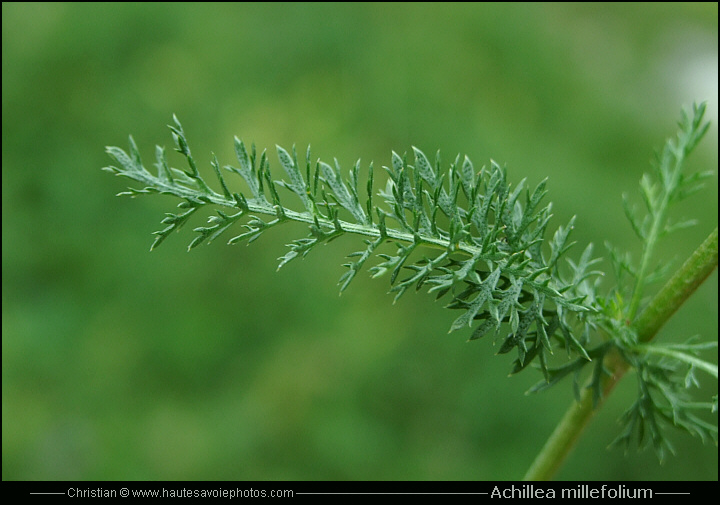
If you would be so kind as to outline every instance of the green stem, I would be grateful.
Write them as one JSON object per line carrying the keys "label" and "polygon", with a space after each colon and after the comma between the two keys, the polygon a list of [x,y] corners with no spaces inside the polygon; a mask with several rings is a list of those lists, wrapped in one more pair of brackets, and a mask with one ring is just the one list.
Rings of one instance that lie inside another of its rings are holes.
{"label": "green stem", "polygon": [[638,339],[641,343],[650,341],[663,325],[710,274],[718,266],[718,228],[716,227],[707,238],[675,274],[656,296],[650,304],[635,321],[634,325],[638,333]]}
{"label": "green stem", "polygon": [[688,364],[711,375],[716,379],[718,379],[718,366],[689,354],[681,352],[669,347],[654,345],[645,345],[639,344],[632,349],[642,352],[664,356],[666,356]]}
{"label": "green stem", "polygon": [[559,469],[565,458],[577,441],[593,412],[592,392],[588,389],[584,389],[580,402],[574,402],[566,412],[564,416],[524,476],[523,481],[541,481],[550,480]]}
{"label": "green stem", "polygon": [[[603,382],[603,390],[602,401],[594,406],[592,390],[585,388],[579,401],[572,404],[525,475],[524,480],[550,480],[560,467],[597,409],[629,368],[629,364],[616,352],[610,352],[606,359],[606,368],[610,373]],[[634,325],[640,342],[648,342],[652,340],[663,325],[680,306],[702,283],[718,265],[718,228],[716,228],[666,284],[637,319]]]}

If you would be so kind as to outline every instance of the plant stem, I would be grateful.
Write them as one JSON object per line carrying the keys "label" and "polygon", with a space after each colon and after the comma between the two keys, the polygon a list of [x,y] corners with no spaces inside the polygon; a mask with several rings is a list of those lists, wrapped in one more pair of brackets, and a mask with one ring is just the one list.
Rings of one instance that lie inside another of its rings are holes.
{"label": "plant stem", "polygon": [[[610,374],[604,378],[602,400],[597,405],[593,405],[593,395],[591,389],[585,388],[579,401],[572,404],[524,476],[524,480],[550,480],[562,464],[597,408],[601,405],[628,369],[630,365],[615,351],[608,354],[605,364]],[[634,326],[640,342],[650,342],[664,324],[702,283],[718,265],[718,230],[717,226],[704,242],[700,245],[666,284],[637,319]]]}
{"label": "plant stem", "polygon": [[634,325],[638,333],[639,342],[649,342],[664,324],[685,301],[702,283],[718,265],[718,229],[717,226],[706,239],[674,275],[637,319]]}

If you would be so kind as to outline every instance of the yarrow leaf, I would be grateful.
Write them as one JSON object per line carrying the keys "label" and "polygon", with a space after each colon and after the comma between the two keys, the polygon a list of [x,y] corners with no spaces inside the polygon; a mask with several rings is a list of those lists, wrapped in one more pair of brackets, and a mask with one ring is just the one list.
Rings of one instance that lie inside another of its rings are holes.
{"label": "yarrow leaf", "polygon": [[[185,157],[190,170],[170,168],[162,148],[156,148],[156,176],[144,168],[135,143],[131,138],[129,153],[112,146],[107,151],[119,164],[105,169],[143,184],[145,188],[128,190],[130,196],[153,192],[171,194],[181,199],[182,213],[168,215],[163,221],[167,226],[156,234],[153,250],[202,207],[218,207],[205,226],[197,227],[190,248],[215,240],[238,223],[246,230],[228,240],[232,244],[256,239],[267,230],[290,220],[307,223],[310,235],[289,242],[287,253],[280,257],[278,268],[345,233],[364,236],[365,249],[348,254],[347,270],[339,280],[341,293],[374,255],[382,260],[367,270],[374,277],[388,274],[395,301],[411,287],[418,290],[425,286],[439,298],[451,296],[448,307],[463,312],[450,324],[450,332],[476,326],[471,338],[476,340],[491,330],[496,336],[504,327],[508,333],[499,352],[516,350],[523,367],[539,355],[543,373],[549,373],[543,351],[551,352],[555,344],[562,344],[585,359],[590,359],[577,336],[588,332],[589,315],[596,310],[576,288],[582,281],[598,273],[588,269],[594,262],[586,255],[577,263],[559,261],[569,248],[565,241],[573,224],[559,229],[546,252],[542,246],[550,215],[550,205],[539,208],[546,193],[544,180],[531,192],[525,189],[525,180],[513,188],[507,180],[506,170],[494,162],[476,172],[470,158],[458,156],[445,172],[438,153],[433,164],[419,148],[413,147],[414,164],[393,151],[386,184],[380,194],[385,206],[374,205],[372,164],[368,174],[366,205],[360,201],[359,160],[344,178],[340,163],[313,162],[308,147],[305,170],[300,168],[295,147],[290,151],[276,145],[278,161],[288,179],[274,182],[270,174],[270,162],[264,150],[260,157],[236,137],[234,145],[239,167],[223,166],[224,172],[241,176],[249,193],[230,188],[214,155],[210,163],[221,187],[215,192],[200,175],[181,123],[174,116],[171,131],[177,151]],[[282,187],[300,199],[300,209],[285,203]],[[383,253],[378,250],[387,243],[396,245],[396,254]],[[439,251],[434,257],[420,251]],[[388,218],[395,222],[397,227],[388,226]],[[260,215],[272,216],[270,220],[261,220]],[[574,272],[569,277],[560,271]]]}

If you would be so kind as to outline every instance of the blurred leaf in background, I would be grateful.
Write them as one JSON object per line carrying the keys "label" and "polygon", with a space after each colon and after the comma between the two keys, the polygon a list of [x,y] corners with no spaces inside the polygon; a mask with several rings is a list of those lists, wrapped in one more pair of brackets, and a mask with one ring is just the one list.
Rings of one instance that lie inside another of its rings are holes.
{"label": "blurred leaf in background", "polygon": [[[175,112],[183,122],[196,158],[207,171],[212,150],[224,165],[233,161],[232,135],[263,148],[309,144],[323,160],[389,164],[391,150],[442,150],[446,161],[466,152],[478,167],[492,158],[508,166],[510,180],[534,185],[547,176],[556,225],[577,214],[576,241],[633,245],[633,234],[623,215],[621,192],[633,192],[653,153],[672,132],[681,105],[708,100],[714,126],[692,162],[702,169],[717,167],[717,3],[619,4],[305,4],[2,3],[2,241],[3,479],[376,479],[491,480],[520,478],[572,399],[569,387],[525,398],[534,377],[506,377],[510,362],[488,341],[465,343],[459,334],[447,335],[450,316],[428,296],[407,297],[393,307],[385,283],[359,276],[341,298],[337,296],[344,254],[352,249],[344,238],[275,273],[276,260],[288,239],[281,230],[248,247],[214,245],[185,252],[190,236],[169,238],[166,246],[150,254],[151,234],[171,199],[124,200],[112,197],[126,186],[99,169],[109,163],[103,146],[123,145],[131,132],[149,166],[155,144],[173,146],[166,126]],[[558,477],[564,479],[717,479],[717,449],[680,435],[674,442],[678,455],[660,467],[651,452],[627,455],[605,448],[618,432],[616,420],[634,393],[628,380],[597,417]],[[717,335],[717,277],[715,273],[666,328],[666,339]],[[717,214],[717,180],[679,211],[701,222],[676,243],[666,243],[663,258],[681,260],[707,235]]]}

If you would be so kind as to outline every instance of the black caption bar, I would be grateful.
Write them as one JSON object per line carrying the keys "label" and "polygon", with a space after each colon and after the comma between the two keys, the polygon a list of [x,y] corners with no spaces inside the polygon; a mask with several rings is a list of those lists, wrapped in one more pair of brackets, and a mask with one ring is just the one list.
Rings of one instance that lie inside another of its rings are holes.
{"label": "black caption bar", "polygon": [[127,500],[182,499],[210,499],[228,501],[262,499],[270,500],[339,498],[353,496],[372,498],[374,496],[415,496],[442,497],[446,499],[475,497],[478,501],[495,500],[536,500],[553,499],[570,500],[587,499],[658,500],[670,498],[700,500],[704,494],[717,490],[717,482],[557,482],[545,483],[507,482],[298,482],[291,481],[223,482],[145,482],[139,481],[117,482],[112,481],[98,482],[13,482],[3,481],[3,495],[20,498],[33,498],[49,504],[61,500],[123,499]]}

